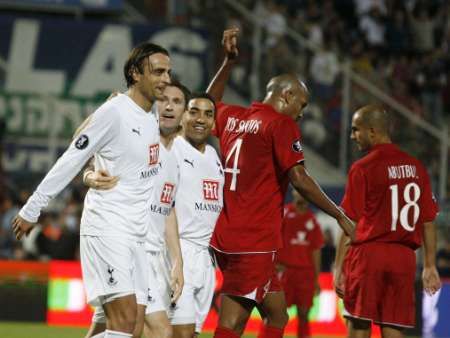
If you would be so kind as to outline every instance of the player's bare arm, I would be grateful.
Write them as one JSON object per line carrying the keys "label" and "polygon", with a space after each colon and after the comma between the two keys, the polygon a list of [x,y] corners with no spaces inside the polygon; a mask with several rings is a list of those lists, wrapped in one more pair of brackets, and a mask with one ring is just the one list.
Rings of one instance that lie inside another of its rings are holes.
{"label": "player's bare arm", "polygon": [[322,190],[315,180],[310,176],[303,164],[299,164],[291,168],[288,173],[290,181],[297,191],[306,199],[310,202],[313,203],[323,211],[337,220],[338,224],[347,235],[352,239],[354,238],[354,224],[336,205]]}
{"label": "player's bare arm", "polygon": [[342,270],[343,266],[344,259],[348,250],[350,242],[349,237],[342,232],[341,233],[336,251],[336,255],[334,265],[334,284],[335,290],[337,294],[342,299],[344,295],[344,285],[345,277]]}
{"label": "player's bare arm", "polygon": [[171,303],[176,303],[181,294],[184,285],[183,264],[182,254],[181,252],[179,236],[178,225],[176,217],[176,212],[173,207],[169,215],[166,219],[166,228],[165,237],[166,243],[169,253],[172,265],[171,278],[170,284],[173,293],[171,299]]}
{"label": "player's bare arm", "polygon": [[233,66],[236,62],[238,54],[237,43],[237,37],[240,30],[236,28],[232,28],[224,31],[223,36],[222,43],[224,50],[225,55],[224,60],[221,66],[218,71],[213,78],[208,87],[206,92],[213,97],[216,102],[220,102],[223,96],[226,84],[230,76],[231,72]]}
{"label": "player's bare arm", "polygon": [[432,295],[440,289],[441,285],[440,278],[436,266],[436,231],[435,226],[433,222],[425,222],[423,229],[423,256],[424,266],[422,274],[423,288],[428,295]]}

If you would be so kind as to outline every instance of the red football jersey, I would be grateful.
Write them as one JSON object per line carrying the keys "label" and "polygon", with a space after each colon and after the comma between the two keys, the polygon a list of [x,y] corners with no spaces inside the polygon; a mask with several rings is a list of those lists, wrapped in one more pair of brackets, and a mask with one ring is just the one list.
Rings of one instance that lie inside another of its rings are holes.
{"label": "red football jersey", "polygon": [[300,139],[300,131],[294,120],[288,116],[277,112],[269,105],[255,102],[249,108],[219,104],[215,132],[220,141],[221,154],[225,175],[224,198],[224,206],[217,222],[211,242],[212,246],[218,250],[228,253],[250,253],[275,251],[282,246],[281,231],[284,198],[289,181],[287,173],[289,169],[304,160]]}
{"label": "red football jersey", "polygon": [[433,196],[428,175],[423,165],[416,159],[401,150],[394,144],[381,144],[373,147],[367,155],[353,164],[350,170],[345,193],[341,206],[349,217],[357,222],[356,231],[356,243],[371,241],[392,242],[400,243],[415,249],[421,245],[422,239],[423,223],[435,220],[438,210],[438,206]]}
{"label": "red football jersey", "polygon": [[285,266],[297,268],[314,268],[314,264],[312,256],[313,251],[322,247],[324,242],[320,226],[313,212],[309,210],[304,213],[299,213],[293,204],[288,204],[285,208],[285,213],[282,225],[283,248],[278,251],[277,256],[277,261]]}

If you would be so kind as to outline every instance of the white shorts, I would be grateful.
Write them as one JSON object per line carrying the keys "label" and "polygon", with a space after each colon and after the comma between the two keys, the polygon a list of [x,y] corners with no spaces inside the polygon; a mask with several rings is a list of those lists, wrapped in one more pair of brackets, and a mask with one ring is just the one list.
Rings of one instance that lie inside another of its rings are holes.
{"label": "white shorts", "polygon": [[165,259],[164,252],[151,251],[147,251],[147,260],[149,265],[148,292],[148,301],[146,311],[146,315],[156,312],[164,311],[168,312],[171,298],[170,277],[170,267],[167,260]]}
{"label": "white shorts", "polygon": [[145,249],[144,242],[130,240],[118,237],[103,237],[82,235],[80,238],[80,255],[84,286],[86,291],[87,298],[87,302],[93,306],[99,306],[113,299],[115,294],[135,294],[137,303],[143,305],[147,304],[148,267]]}
{"label": "white shorts", "polygon": [[170,308],[169,317],[172,325],[195,324],[195,331],[200,333],[211,306],[215,288],[215,269],[208,248],[203,247],[181,240],[180,242],[182,251],[184,280],[184,287],[182,293],[175,306]]}

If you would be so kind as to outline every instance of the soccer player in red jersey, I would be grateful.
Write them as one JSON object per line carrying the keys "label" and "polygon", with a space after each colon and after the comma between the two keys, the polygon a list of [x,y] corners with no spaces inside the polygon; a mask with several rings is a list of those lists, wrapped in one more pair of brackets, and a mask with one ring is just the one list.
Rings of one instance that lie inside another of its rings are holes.
{"label": "soccer player in red jersey", "polygon": [[[343,251],[342,239],[337,257],[336,266],[336,280],[338,292],[343,296],[350,338],[371,337],[371,322],[380,325],[383,338],[403,338],[402,329],[415,326],[414,283],[416,267],[415,250],[423,244],[424,252],[423,287],[428,294],[434,294],[440,287],[440,281],[435,262],[436,244],[436,231],[433,223],[438,211],[438,207],[433,197],[428,176],[425,167],[416,159],[399,149],[391,140],[389,133],[389,116],[383,108],[372,105],[361,107],[353,116],[351,137],[361,151],[367,152],[366,156],[355,162],[350,169],[345,194],[341,206],[349,217],[356,222],[355,237],[346,255]],[[342,266],[342,258],[345,254],[345,259]]]}
{"label": "soccer player in red jersey", "polygon": [[285,294],[286,300],[288,306],[295,305],[297,309],[298,321],[297,336],[300,338],[310,337],[308,314],[312,305],[314,294],[319,293],[320,289],[318,279],[320,271],[321,249],[324,242],[321,229],[314,214],[309,208],[307,202],[297,191],[292,190],[293,203],[286,205],[284,215],[282,226],[283,248],[278,251],[277,258],[277,267]]}
{"label": "soccer player in red jersey", "polygon": [[[282,245],[281,228],[284,198],[289,182],[307,199],[335,218],[346,233],[353,235],[353,224],[345,215],[323,192],[315,181],[306,171],[302,149],[300,132],[295,120],[301,117],[303,108],[307,105],[308,93],[307,88],[296,76],[287,74],[275,77],[269,81],[265,98],[262,102],[254,102],[249,108],[218,103],[215,130],[219,139],[223,164],[225,169],[224,206],[215,228],[211,242],[224,277],[222,290],[223,294],[218,326],[215,332],[215,337],[240,337],[252,310],[256,304],[266,316],[266,324],[262,333],[262,337],[281,337],[288,319],[284,295],[276,278],[275,263],[275,253]],[[235,59],[237,55],[237,29],[225,30],[223,40],[226,56],[223,64],[209,86],[208,93],[220,102]]]}

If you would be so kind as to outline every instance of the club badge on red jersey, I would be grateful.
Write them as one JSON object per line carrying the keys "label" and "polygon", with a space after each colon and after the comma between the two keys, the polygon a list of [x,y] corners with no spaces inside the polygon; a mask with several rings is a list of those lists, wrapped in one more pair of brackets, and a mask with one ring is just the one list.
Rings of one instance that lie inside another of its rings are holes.
{"label": "club badge on red jersey", "polygon": [[302,148],[300,140],[298,139],[299,140],[294,141],[292,145],[293,152],[294,151],[300,153],[302,152]]}

